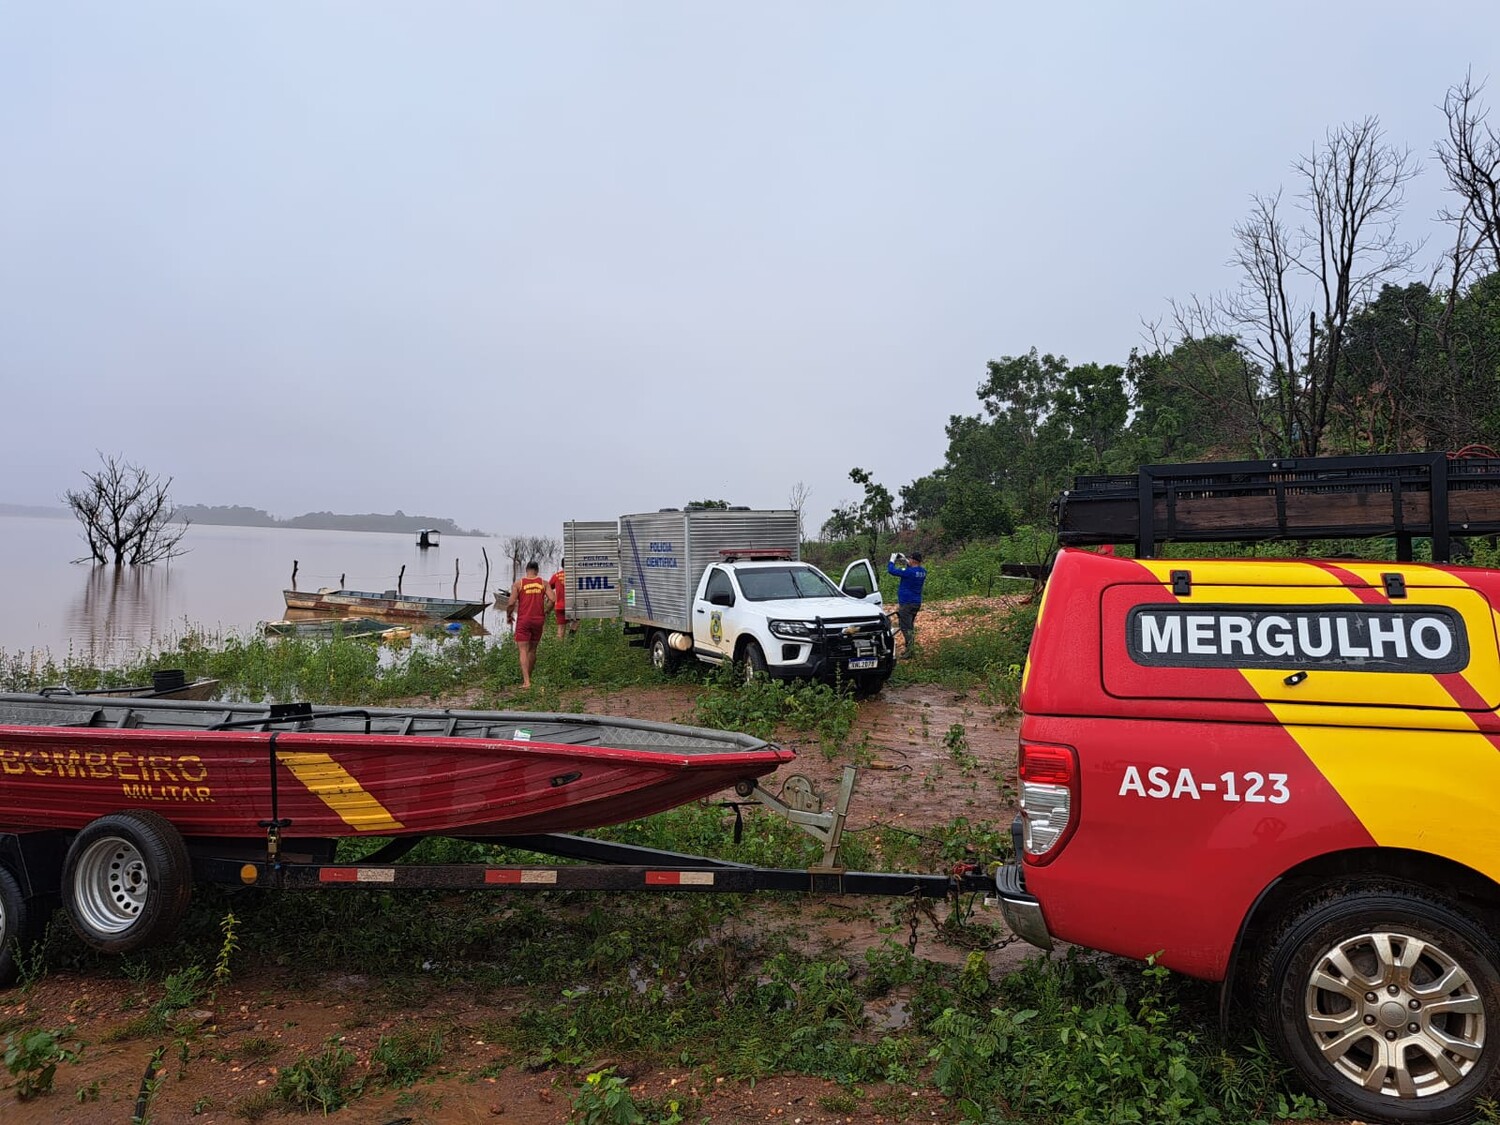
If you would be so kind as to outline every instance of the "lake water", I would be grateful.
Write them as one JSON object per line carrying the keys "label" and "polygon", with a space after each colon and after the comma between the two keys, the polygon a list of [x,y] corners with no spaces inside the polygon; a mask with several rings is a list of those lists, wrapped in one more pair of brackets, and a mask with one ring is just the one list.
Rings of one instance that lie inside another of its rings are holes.
{"label": "lake water", "polygon": [[[60,660],[68,655],[97,664],[119,663],[145,649],[173,643],[192,627],[210,633],[255,633],[258,623],[285,617],[282,591],[290,585],[294,559],[298,564],[297,587],[306,590],[326,586],[378,591],[394,589],[403,564],[402,592],[415,595],[453,597],[455,560],[459,565],[458,596],[478,601],[484,582],[486,549],[492,566],[488,592],[509,584],[510,566],[498,539],[446,535],[435,549],[419,550],[414,533],[378,533],[192,525],[182,542],[188,552],[166,563],[118,569],[71,562],[87,552],[74,519],[0,516],[0,649],[11,654],[45,650]],[[503,615],[490,606],[478,621],[497,634],[503,627]]]}

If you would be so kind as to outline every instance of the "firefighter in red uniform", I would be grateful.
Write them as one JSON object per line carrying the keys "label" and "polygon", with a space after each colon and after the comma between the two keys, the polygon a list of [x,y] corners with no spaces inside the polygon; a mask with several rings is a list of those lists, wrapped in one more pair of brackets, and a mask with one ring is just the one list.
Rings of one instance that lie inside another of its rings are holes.
{"label": "firefighter in red uniform", "polygon": [[513,625],[518,648],[523,688],[531,688],[531,675],[535,667],[537,647],[544,629],[546,612],[553,604],[553,598],[547,583],[539,578],[539,565],[533,560],[526,565],[524,576],[513,583],[506,605],[507,622]]}
{"label": "firefighter in red uniform", "polygon": [[559,568],[549,579],[547,583],[552,595],[558,640],[563,640],[565,624],[570,632],[576,632],[576,621],[568,622],[566,616],[566,582],[565,575],[566,561],[564,557],[559,563]]}

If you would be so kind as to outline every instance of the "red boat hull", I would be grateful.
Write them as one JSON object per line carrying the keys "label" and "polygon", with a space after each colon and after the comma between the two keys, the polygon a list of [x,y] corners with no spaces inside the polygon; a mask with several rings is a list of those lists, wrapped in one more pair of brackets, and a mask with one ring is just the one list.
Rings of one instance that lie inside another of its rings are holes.
{"label": "red boat hull", "polygon": [[622,822],[669,809],[770,772],[796,755],[780,748],[693,754],[521,741],[316,733],[212,732],[0,726],[0,831],[81,828],[99,816],[127,809],[149,809],[163,815],[186,837],[257,837],[273,815],[289,822],[283,834],[304,838],[418,835],[501,835],[570,831]]}

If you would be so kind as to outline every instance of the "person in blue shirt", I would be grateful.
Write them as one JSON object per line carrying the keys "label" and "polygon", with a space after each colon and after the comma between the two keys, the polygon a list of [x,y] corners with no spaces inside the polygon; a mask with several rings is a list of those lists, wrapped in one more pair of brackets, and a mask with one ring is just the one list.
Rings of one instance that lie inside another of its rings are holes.
{"label": "person in blue shirt", "polygon": [[928,573],[922,564],[923,554],[914,550],[909,557],[900,553],[892,554],[888,563],[888,573],[900,579],[897,596],[898,610],[897,616],[898,626],[904,638],[903,658],[911,658],[914,648],[914,627],[916,617],[921,608],[923,587]]}

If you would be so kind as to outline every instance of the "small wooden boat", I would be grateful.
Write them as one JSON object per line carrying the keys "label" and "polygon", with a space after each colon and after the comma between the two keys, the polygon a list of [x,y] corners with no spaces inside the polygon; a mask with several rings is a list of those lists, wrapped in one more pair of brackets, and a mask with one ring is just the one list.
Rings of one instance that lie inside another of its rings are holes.
{"label": "small wooden boat", "polygon": [[339,636],[377,638],[394,627],[390,623],[370,618],[332,618],[322,617],[313,619],[268,621],[263,623],[262,630],[267,636],[290,636],[324,638]]}
{"label": "small wooden boat", "polygon": [[323,588],[316,592],[284,590],[284,600],[288,609],[309,610],[347,615],[357,613],[402,620],[462,620],[479,616],[486,603],[403,595],[394,590],[377,593],[340,589]]}
{"label": "small wooden boat", "polygon": [[263,839],[267,823],[278,823],[288,838],[319,839],[358,836],[457,835],[472,837],[565,832],[617,823],[660,812],[768,774],[796,756],[790,751],[743,734],[621,718],[545,713],[313,708],[308,705],[185,703],[59,695],[0,695],[0,831],[77,830],[106,813],[146,809],[165,817],[186,838]]}
{"label": "small wooden boat", "polygon": [[217,697],[220,681],[208,678],[188,681],[183,671],[174,669],[153,672],[151,685],[79,689],[62,686],[43,688],[42,693],[50,696],[73,695],[93,697],[180,700],[208,700]]}

